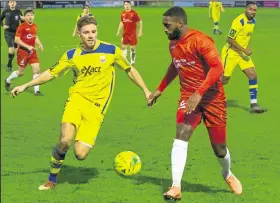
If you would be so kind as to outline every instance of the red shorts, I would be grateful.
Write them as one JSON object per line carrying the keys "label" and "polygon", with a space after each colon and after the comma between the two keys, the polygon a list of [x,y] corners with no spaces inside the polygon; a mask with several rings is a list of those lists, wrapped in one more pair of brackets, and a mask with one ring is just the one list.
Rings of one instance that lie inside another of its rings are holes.
{"label": "red shorts", "polygon": [[19,47],[17,54],[17,63],[19,67],[24,68],[29,64],[39,63],[39,60],[37,54],[35,50],[32,50],[32,52],[27,51],[29,50],[24,50],[20,48]]}
{"label": "red shorts", "polygon": [[123,35],[122,42],[122,44],[126,45],[130,45],[133,46],[137,45],[137,38],[136,34],[131,34],[133,35]]}
{"label": "red shorts", "polygon": [[193,130],[199,125],[202,119],[203,119],[205,126],[209,128],[216,127],[221,128],[225,128],[226,126],[227,115],[226,106],[226,100],[219,99],[215,98],[215,99],[208,101],[204,101],[202,100],[197,107],[192,113],[188,114],[185,113],[186,104],[185,106],[185,104],[186,100],[183,100],[179,101],[179,107],[177,113],[177,123],[184,123],[188,124],[192,126]]}

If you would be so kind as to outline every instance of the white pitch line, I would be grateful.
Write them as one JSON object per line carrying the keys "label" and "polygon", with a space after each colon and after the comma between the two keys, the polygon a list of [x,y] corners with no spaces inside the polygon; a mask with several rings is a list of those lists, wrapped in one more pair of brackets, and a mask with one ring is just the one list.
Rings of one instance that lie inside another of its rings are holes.
{"label": "white pitch line", "polygon": [[76,45],[61,45],[59,46],[54,46],[55,49],[70,48],[76,48],[80,46]]}

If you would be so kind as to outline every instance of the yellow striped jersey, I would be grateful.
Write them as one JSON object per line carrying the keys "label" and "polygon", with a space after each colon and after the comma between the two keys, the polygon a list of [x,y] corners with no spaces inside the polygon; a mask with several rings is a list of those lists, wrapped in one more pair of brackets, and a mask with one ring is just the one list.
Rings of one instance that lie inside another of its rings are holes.
{"label": "yellow striped jersey", "polygon": [[[228,38],[229,37],[236,40],[237,43],[241,46],[246,49],[249,43],[252,33],[253,33],[256,21],[257,20],[253,19],[249,21],[244,13],[243,13],[233,20],[232,25],[228,34]],[[229,46],[229,44],[226,45]]]}
{"label": "yellow striped jersey", "polygon": [[69,89],[69,94],[76,93],[93,102],[99,100],[101,104],[106,103],[110,100],[113,92],[115,80],[115,70],[114,65],[116,65],[122,69],[125,70],[131,67],[131,64],[127,60],[123,54],[122,50],[118,47],[114,45],[101,41],[97,40],[95,47],[92,51],[85,51],[80,48],[75,48],[70,50],[66,52],[54,66],[48,70],[51,75],[57,77],[64,74],[70,70],[73,70],[74,74],[74,85]]}
{"label": "yellow striped jersey", "polygon": [[223,6],[222,7],[222,2],[216,1],[211,1],[209,2],[209,6],[211,9],[211,16],[219,16],[222,8]]}
{"label": "yellow striped jersey", "polygon": [[90,16],[95,17],[90,13],[87,15],[83,13],[82,13],[78,15],[76,21],[77,22],[81,17],[86,16]]}

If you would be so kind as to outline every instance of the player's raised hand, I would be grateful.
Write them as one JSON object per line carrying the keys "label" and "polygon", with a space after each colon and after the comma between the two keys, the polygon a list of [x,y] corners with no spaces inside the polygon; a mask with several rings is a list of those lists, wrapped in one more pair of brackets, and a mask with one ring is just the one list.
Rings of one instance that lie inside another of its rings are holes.
{"label": "player's raised hand", "polygon": [[42,50],[43,52],[43,46],[44,45],[40,44],[38,46],[41,52]]}
{"label": "player's raised hand", "polygon": [[11,94],[14,98],[15,97],[22,92],[27,88],[27,85],[20,85],[22,86],[17,86],[14,88],[13,89],[11,92]]}
{"label": "player's raised hand", "polygon": [[158,90],[154,91],[156,92],[151,93],[148,99],[148,104],[146,104],[150,107],[151,107],[156,103],[157,99],[161,96],[161,92]]}
{"label": "player's raised hand", "polygon": [[195,109],[201,100],[202,96],[196,92],[193,94],[192,94],[186,102],[186,113],[188,114],[195,110]]}
{"label": "player's raised hand", "polygon": [[149,101],[150,96],[152,93],[148,90],[147,90],[143,93],[145,93],[145,97],[147,102]]}
{"label": "player's raised hand", "polygon": [[143,33],[139,31],[138,36],[138,38],[142,37],[143,34],[141,34]]}

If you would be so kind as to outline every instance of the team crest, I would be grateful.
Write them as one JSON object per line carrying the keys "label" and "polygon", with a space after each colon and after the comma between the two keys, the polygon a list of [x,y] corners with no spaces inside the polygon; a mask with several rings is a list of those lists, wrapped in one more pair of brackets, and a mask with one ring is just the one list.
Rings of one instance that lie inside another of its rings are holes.
{"label": "team crest", "polygon": [[106,61],[106,57],[104,56],[100,56],[100,62],[105,63]]}
{"label": "team crest", "polygon": [[15,16],[15,17],[16,22],[19,18],[18,16]]}

